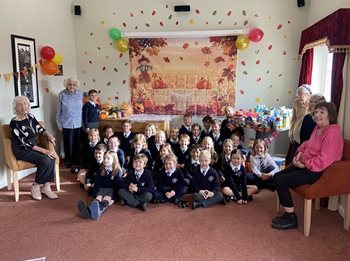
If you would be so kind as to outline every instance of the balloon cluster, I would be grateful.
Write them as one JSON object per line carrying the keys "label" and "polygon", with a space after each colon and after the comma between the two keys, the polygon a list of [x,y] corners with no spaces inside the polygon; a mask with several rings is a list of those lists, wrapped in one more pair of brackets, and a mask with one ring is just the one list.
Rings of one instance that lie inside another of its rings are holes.
{"label": "balloon cluster", "polygon": [[126,38],[122,38],[122,35],[119,29],[115,28],[111,28],[109,31],[109,35],[111,39],[115,41],[114,44],[114,45],[118,51],[123,52],[124,52],[128,51],[129,47],[129,44],[127,39]]}
{"label": "balloon cluster", "polygon": [[62,62],[64,58],[51,47],[49,46],[43,46],[40,51],[40,56],[45,60],[40,59],[40,63],[42,67],[43,72],[46,74],[50,75],[54,75],[58,73],[59,71],[58,64],[59,66]]}
{"label": "balloon cluster", "polygon": [[244,50],[248,48],[251,41],[252,42],[258,42],[263,39],[264,34],[262,30],[258,28],[255,28],[250,31],[249,35],[239,35],[235,42],[235,45],[238,50]]}

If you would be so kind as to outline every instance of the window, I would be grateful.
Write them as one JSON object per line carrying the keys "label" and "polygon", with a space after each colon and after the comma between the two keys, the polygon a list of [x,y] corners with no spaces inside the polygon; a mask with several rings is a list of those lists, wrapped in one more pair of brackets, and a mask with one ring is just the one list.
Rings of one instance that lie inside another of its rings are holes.
{"label": "window", "polygon": [[312,87],[313,93],[320,93],[324,95],[327,101],[331,101],[331,83],[332,69],[333,53],[329,53],[327,45],[321,45],[314,48],[313,64],[312,79]]}

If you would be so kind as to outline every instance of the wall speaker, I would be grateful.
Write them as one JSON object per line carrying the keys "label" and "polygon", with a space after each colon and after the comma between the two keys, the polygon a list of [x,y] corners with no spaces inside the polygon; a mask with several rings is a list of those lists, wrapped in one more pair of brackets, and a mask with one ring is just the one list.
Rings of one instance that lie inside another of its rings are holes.
{"label": "wall speaker", "polygon": [[190,10],[190,5],[178,5],[174,6],[174,12],[189,12]]}
{"label": "wall speaker", "polygon": [[81,14],[81,6],[79,5],[75,5],[74,8],[74,14],[78,16],[82,15]]}
{"label": "wall speaker", "polygon": [[302,7],[305,6],[305,0],[297,0],[297,5],[298,7]]}

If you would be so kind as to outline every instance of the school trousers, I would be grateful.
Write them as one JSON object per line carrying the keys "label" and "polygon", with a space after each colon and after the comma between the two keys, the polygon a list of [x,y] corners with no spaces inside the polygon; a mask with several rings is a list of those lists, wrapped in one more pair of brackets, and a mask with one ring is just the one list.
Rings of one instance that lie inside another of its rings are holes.
{"label": "school trousers", "polygon": [[124,200],[127,204],[133,207],[135,207],[141,203],[145,202],[149,202],[152,198],[152,193],[148,192],[142,193],[143,194],[133,193],[126,189],[120,189],[118,193],[119,197]]}

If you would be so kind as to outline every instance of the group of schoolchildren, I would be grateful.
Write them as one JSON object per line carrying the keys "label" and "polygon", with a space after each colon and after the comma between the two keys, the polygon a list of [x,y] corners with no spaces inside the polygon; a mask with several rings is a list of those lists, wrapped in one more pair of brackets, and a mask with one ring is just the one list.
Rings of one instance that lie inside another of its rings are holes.
{"label": "group of schoolchildren", "polygon": [[[77,203],[81,218],[98,220],[103,212],[118,199],[121,205],[126,205],[146,211],[148,203],[160,203],[171,202],[183,208],[187,206],[187,202],[182,199],[185,194],[193,194],[192,208],[207,207],[217,203],[224,204],[229,201],[233,201],[239,204],[246,204],[253,199],[252,196],[261,188],[273,189],[272,176],[280,170],[267,151],[267,147],[263,140],[256,140],[251,151],[242,147],[240,142],[244,134],[243,128],[235,121],[235,112],[233,106],[226,106],[226,119],[221,122],[208,116],[203,117],[203,128],[197,123],[192,124],[192,115],[184,114],[182,128],[172,128],[168,140],[163,130],[156,130],[154,123],[146,125],[144,134],[136,134],[132,132],[132,124],[130,120],[124,120],[122,127],[124,132],[115,134],[112,127],[107,125],[103,130],[104,138],[100,139],[99,130],[91,127],[87,132],[86,147],[84,151],[83,165],[78,174],[77,178],[86,192],[94,198],[88,206],[82,199]],[[251,171],[247,172],[248,165]]]}

